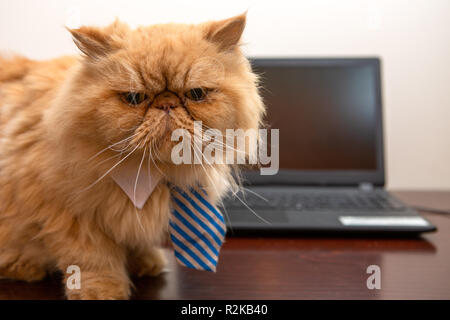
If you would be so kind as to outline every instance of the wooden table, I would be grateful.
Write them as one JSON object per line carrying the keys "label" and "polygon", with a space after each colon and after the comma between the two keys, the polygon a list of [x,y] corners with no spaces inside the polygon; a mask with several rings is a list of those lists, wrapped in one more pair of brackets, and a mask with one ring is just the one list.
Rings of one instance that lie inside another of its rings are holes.
{"label": "wooden table", "polygon": [[[450,299],[450,216],[424,213],[422,213],[439,228],[438,232],[426,234],[421,238],[410,239],[352,238],[275,238],[228,238],[221,252],[219,268],[216,274],[187,269],[176,265],[171,252],[167,251],[171,271],[155,278],[135,279],[136,289],[134,298],[141,299]],[[0,279],[0,299],[63,299],[62,287],[59,276],[55,275],[45,281],[31,284]],[[450,192],[394,192],[398,197],[410,205],[419,205],[450,210]],[[368,290],[365,282],[369,276],[365,270],[370,265],[378,265],[381,269],[381,290]]]}

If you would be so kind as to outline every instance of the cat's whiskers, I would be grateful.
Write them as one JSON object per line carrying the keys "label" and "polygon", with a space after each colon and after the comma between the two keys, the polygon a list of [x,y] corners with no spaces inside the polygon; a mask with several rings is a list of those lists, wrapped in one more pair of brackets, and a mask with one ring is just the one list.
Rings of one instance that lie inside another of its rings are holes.
{"label": "cat's whiskers", "polygon": [[[245,151],[239,150],[227,144],[220,141],[214,140],[215,141],[211,143],[214,145],[217,145],[214,143],[218,143],[225,147],[226,150],[229,149],[239,153],[242,153],[246,155],[248,154]],[[235,196],[237,192],[238,192],[242,189],[245,189],[256,195],[260,198],[266,201],[269,201],[257,193],[253,191],[243,187],[241,184],[241,179],[238,179],[238,184],[237,182],[238,188],[236,191],[232,192],[233,196]],[[214,129],[204,124],[201,125],[204,127],[204,128],[214,130]]]}
{"label": "cat's whiskers", "polygon": [[121,152],[119,153],[126,152],[128,149],[129,151],[132,146],[132,144],[130,143],[128,144],[124,147],[120,149],[111,148],[109,149],[115,152]]}
{"label": "cat's whiskers", "polygon": [[264,197],[256,192],[248,188],[242,187],[242,189],[246,190],[246,191],[251,193],[258,197],[259,198],[267,202],[269,202],[269,200]]}
{"label": "cat's whiskers", "polygon": [[139,178],[140,173],[142,166],[146,153],[147,147],[145,147],[140,163],[138,169],[136,176],[136,177],[134,185],[134,191],[133,189],[134,195],[134,203],[136,203],[136,194],[137,186]]}
{"label": "cat's whiskers", "polygon": [[133,150],[128,153],[124,158],[120,160],[113,166],[100,177],[95,181],[87,187],[82,189],[77,193],[81,193],[88,190],[98,183],[99,182],[105,177],[113,170],[124,161],[133,153],[134,153],[139,146],[140,145],[136,145]]}
{"label": "cat's whiskers", "polygon": [[140,116],[136,118],[139,123],[139,124],[138,124],[127,129],[123,128],[119,125],[118,129],[122,132],[127,132],[134,131],[140,126],[140,121],[141,121],[145,118],[141,116]]}
{"label": "cat's whiskers", "polygon": [[[87,162],[89,162],[97,157],[101,154],[108,150],[108,149],[116,151],[113,149],[111,149],[113,147],[119,144],[129,140],[136,136],[137,134],[137,133],[133,135],[132,135],[121,140],[108,146],[95,154],[88,159]],[[127,147],[129,146],[128,144]]]}
{"label": "cat's whiskers", "polygon": [[[228,150],[231,150],[239,154],[242,154],[247,155],[247,153],[245,151],[237,149],[221,141],[216,140],[218,139],[211,140],[213,139],[206,139],[197,133],[197,134],[194,135],[203,141],[202,142],[205,142],[212,146],[219,147],[225,152]],[[203,147],[203,143],[202,144]]]}
{"label": "cat's whiskers", "polygon": [[[142,166],[146,153],[147,147],[145,147],[138,169],[134,185],[134,205],[136,202],[136,193],[138,181],[140,173]],[[144,233],[145,235],[145,229],[143,225],[136,207],[135,205],[134,208],[135,212],[139,225]]]}
{"label": "cat's whiskers", "polygon": [[[134,204],[136,203],[136,193],[138,181],[143,162],[145,158],[147,147],[145,143],[146,141],[138,143],[135,143],[136,146],[134,150],[140,146],[145,145],[144,150],[138,169],[136,176],[135,183],[134,182],[133,196]],[[134,209],[137,220],[140,227],[143,232],[144,235],[147,236],[147,234],[141,220],[141,218],[135,205],[133,205]],[[129,92],[133,92],[132,79],[130,76]],[[141,132],[136,132],[131,138],[137,137],[140,133]],[[139,126],[138,124],[134,130],[136,130]],[[137,141],[132,141],[129,145],[131,144]]]}
{"label": "cat's whiskers", "polygon": [[96,168],[97,167],[106,162],[107,162],[112,159],[119,157],[121,157],[122,153],[118,153],[120,154],[116,154],[101,161],[96,164]]}
{"label": "cat's whiskers", "polygon": [[[223,153],[224,152],[228,152],[226,151],[230,150],[234,151],[238,153],[242,153],[245,155],[246,155],[245,151],[239,150],[227,144],[220,141],[211,141],[211,139],[203,139],[203,137],[199,135],[194,132],[194,136],[199,138],[203,141],[202,142],[206,142],[210,145],[216,146],[222,148]],[[202,144],[203,147],[203,143]],[[224,147],[226,148],[223,148]]]}
{"label": "cat's whiskers", "polygon": [[[259,215],[251,208],[248,205],[248,204],[239,197],[236,192],[234,195],[240,202],[258,218],[265,223],[270,225],[271,223],[263,218]],[[212,169],[213,167],[213,166],[198,148],[199,147],[194,144],[193,145],[194,149],[194,153],[196,149],[200,154],[211,167]],[[204,169],[204,171],[210,181],[212,185],[216,191],[217,194],[218,192],[218,191],[212,179],[209,175],[201,162],[201,165]],[[220,201],[223,208],[225,208],[222,198]]]}
{"label": "cat's whiskers", "polygon": [[262,221],[266,223],[267,224],[271,225],[271,222],[270,222],[266,220],[256,213],[253,209],[249,207],[247,203],[240,198],[237,194],[232,195],[235,197],[250,211],[258,218]]}
{"label": "cat's whiskers", "polygon": [[[228,220],[230,227],[230,231],[233,232],[233,230],[231,224],[231,220],[227,211],[224,204],[223,200],[220,198],[219,197],[219,201],[221,205],[224,210],[226,219]],[[208,179],[218,195],[220,194],[215,186],[215,184],[211,177],[209,175],[205,167],[204,167],[202,162],[201,161],[201,166]],[[193,144],[194,150],[195,153],[197,149],[195,148],[195,144]],[[199,153],[202,155],[203,155],[201,152]],[[211,168],[213,168],[212,165]]]}
{"label": "cat's whiskers", "polygon": [[149,150],[149,152],[147,164],[147,172],[149,184],[149,189],[151,186],[151,181],[152,183],[151,178],[151,161],[153,161],[152,158],[152,148],[150,145]]}
{"label": "cat's whiskers", "polygon": [[[159,172],[166,178],[167,178],[166,176],[162,171],[157,165],[154,159],[153,155],[152,150],[154,151],[156,156],[157,156],[156,153],[157,152],[156,148],[154,149],[153,150],[155,141],[153,140],[150,141],[149,156],[149,160],[151,159],[154,165]],[[150,170],[150,164],[149,166],[149,172]],[[158,160],[160,160],[159,158],[158,156]],[[149,174],[150,176],[150,173]]]}
{"label": "cat's whiskers", "polygon": [[[214,137],[209,135],[205,132],[202,134],[208,136],[208,140],[204,140],[202,141],[213,143],[211,144],[215,144],[217,143],[221,145],[226,147],[226,150],[230,149],[239,153],[244,153],[245,155],[245,151],[239,150],[230,145],[225,142],[215,139],[211,139]],[[218,130],[209,127],[203,124],[201,125],[205,128],[202,129],[213,130]]]}

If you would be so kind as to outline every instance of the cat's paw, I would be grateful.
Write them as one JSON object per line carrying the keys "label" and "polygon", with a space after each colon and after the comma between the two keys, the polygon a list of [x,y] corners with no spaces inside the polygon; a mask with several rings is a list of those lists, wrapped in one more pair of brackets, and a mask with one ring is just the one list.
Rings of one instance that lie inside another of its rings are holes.
{"label": "cat's paw", "polygon": [[46,276],[47,272],[45,267],[29,259],[26,259],[18,255],[15,256],[3,253],[3,254],[0,258],[0,278],[5,278],[31,282],[42,280]]}
{"label": "cat's paw", "polygon": [[135,257],[131,267],[131,273],[139,277],[148,276],[157,276],[165,271],[165,268],[167,264],[167,260],[162,249],[158,248],[153,248],[144,255],[138,256],[140,257]]}
{"label": "cat's paw", "polygon": [[122,291],[111,288],[97,287],[98,288],[93,288],[71,289],[73,290],[66,289],[66,296],[68,300],[129,300],[129,295],[126,291]]}
{"label": "cat's paw", "polygon": [[71,289],[67,287],[65,291],[67,299],[72,300],[127,300],[130,296],[130,288],[128,280],[109,274],[102,274],[91,272],[82,272],[81,274],[80,289]]}

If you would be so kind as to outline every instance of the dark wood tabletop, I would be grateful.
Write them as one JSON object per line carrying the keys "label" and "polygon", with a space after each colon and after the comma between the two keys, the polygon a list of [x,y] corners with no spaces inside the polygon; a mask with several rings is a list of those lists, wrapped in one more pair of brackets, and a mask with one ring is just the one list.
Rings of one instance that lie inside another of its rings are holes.
{"label": "dark wood tabletop", "polygon": [[[422,212],[425,217],[438,227],[438,232],[425,234],[418,238],[394,238],[276,237],[228,238],[221,251],[219,267],[216,274],[181,267],[176,264],[170,249],[166,252],[170,262],[168,272],[154,278],[135,279],[136,290],[133,299],[450,299],[450,216]],[[55,275],[42,282],[28,283],[6,280],[0,280],[0,299],[64,299],[60,277]],[[396,196],[411,205],[425,206],[450,210],[450,192],[409,192],[393,192]],[[366,270],[369,265],[376,265],[380,267],[381,275],[381,289],[368,290],[366,282],[368,277]]]}

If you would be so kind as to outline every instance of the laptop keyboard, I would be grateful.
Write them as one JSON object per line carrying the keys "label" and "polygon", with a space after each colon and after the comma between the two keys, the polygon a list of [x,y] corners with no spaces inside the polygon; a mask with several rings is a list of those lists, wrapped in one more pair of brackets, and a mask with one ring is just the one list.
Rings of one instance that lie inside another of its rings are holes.
{"label": "laptop keyboard", "polygon": [[[404,206],[384,192],[365,192],[367,191],[356,192],[278,192],[271,190],[270,192],[258,190],[258,195],[248,192],[238,194],[239,198],[249,207],[254,210],[280,210],[287,211],[291,210],[298,211],[356,211],[360,210],[369,211],[388,211],[405,210]],[[236,196],[225,199],[224,204],[226,208],[235,209],[248,209]]]}

